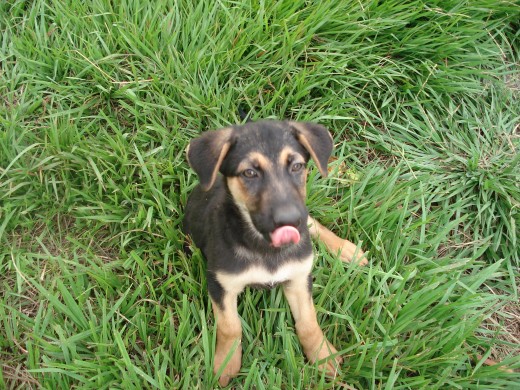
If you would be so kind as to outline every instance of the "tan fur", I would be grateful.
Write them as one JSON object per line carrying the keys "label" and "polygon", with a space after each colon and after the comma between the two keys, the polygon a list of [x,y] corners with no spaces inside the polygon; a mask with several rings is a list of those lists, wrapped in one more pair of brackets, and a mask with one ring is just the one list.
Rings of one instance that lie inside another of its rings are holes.
{"label": "tan fur", "polygon": [[306,188],[307,176],[308,172],[306,168],[303,173],[303,184],[304,185],[300,186],[299,191],[302,198],[303,199],[305,200],[306,198]]}
{"label": "tan fur", "polygon": [[[229,150],[230,146],[230,142],[224,142],[221,148],[218,160],[216,165],[212,173],[211,180],[209,187],[210,188],[212,187],[216,179],[218,172],[223,161]],[[220,131],[222,132],[221,138],[224,139],[230,138],[229,137],[232,132],[231,128],[227,128]]]}
{"label": "tan fur", "polygon": [[246,157],[238,166],[238,171],[242,171],[248,168],[251,168],[256,166],[260,167],[264,171],[273,169],[273,165],[271,161],[267,157],[261,153],[257,152],[250,152]]}
{"label": "tan fur", "polygon": [[289,156],[293,156],[295,162],[305,163],[305,158],[293,149],[289,147],[284,147],[280,153],[278,161],[281,167],[282,166],[287,166],[288,160],[289,160]]}
{"label": "tan fur", "polygon": [[[223,128],[223,129],[216,131],[211,134],[214,139],[212,139],[210,150],[206,151],[212,156],[218,156],[213,167],[205,167],[206,169],[211,168],[211,175],[208,182],[203,185],[204,192],[205,191],[209,190],[215,182],[219,169],[231,146],[230,139],[233,129],[231,128]],[[196,172],[196,170],[190,157],[190,151],[193,147],[191,142],[185,150],[188,163]],[[201,150],[197,146],[193,146],[195,150]],[[196,142],[196,140],[192,140],[192,142]],[[200,170],[198,173],[200,176]]]}
{"label": "tan fur", "polygon": [[249,209],[249,205],[252,203],[252,199],[242,182],[241,177],[226,177],[227,183],[234,200],[237,205],[242,205]]}
{"label": "tan fur", "polygon": [[219,382],[221,386],[225,386],[229,383],[230,379],[238,374],[241,366],[242,349],[241,342],[242,329],[240,319],[237,312],[237,294],[226,293],[222,310],[213,300],[212,303],[213,309],[217,324],[217,340],[215,352],[213,372],[217,374],[229,354],[232,354],[230,359],[220,375]]}
{"label": "tan fur", "polygon": [[[316,156],[314,151],[308,140],[304,137],[306,136],[301,136],[300,139],[299,139],[301,143],[309,152],[314,161],[319,161]],[[317,165],[321,175],[325,177],[328,173],[325,168],[325,171],[317,162]]]}
{"label": "tan fur", "polygon": [[[282,166],[287,166],[288,162],[290,156],[293,156],[293,163],[305,163],[305,158],[293,149],[289,147],[284,147],[280,153],[278,160],[278,163]],[[303,173],[303,177],[302,184],[299,189],[299,192],[303,200],[306,198],[306,188],[307,172],[306,168]]]}
{"label": "tan fur", "polygon": [[[311,296],[308,289],[308,281],[306,277],[301,278],[296,278],[284,285],[284,293],[289,304],[294,318],[297,334],[307,357],[312,363],[326,359],[333,355],[337,354],[337,350],[327,341],[318,323],[314,306]],[[320,368],[325,370],[329,375],[334,376],[337,370],[337,366],[342,362],[341,356],[335,356],[320,364]]]}
{"label": "tan fur", "polygon": [[253,200],[245,189],[239,177],[226,177],[228,187],[233,197],[233,199],[245,221],[246,221],[249,228],[255,235],[262,239],[263,237],[258,231],[255,227],[251,219],[249,212],[253,207],[252,203]]}
{"label": "tan fur", "polygon": [[[305,135],[308,132],[304,124],[297,122],[289,122],[291,126],[299,130],[301,134],[298,138],[299,141],[310,154],[313,160],[316,162],[321,175],[324,177],[326,177],[328,173],[327,171],[327,167],[321,166],[318,159],[313,147]],[[331,134],[327,132],[328,137],[332,139]]]}
{"label": "tan fur", "polygon": [[363,251],[350,241],[340,238],[313,218],[309,216],[307,222],[311,236],[323,242],[330,253],[339,254],[340,259],[344,262],[351,262],[355,260],[361,265],[367,265],[368,261]]}
{"label": "tan fur", "polygon": [[[300,122],[290,121],[289,123],[290,125],[303,133],[306,133],[307,131],[304,124]],[[330,133],[328,131],[327,133],[328,137],[332,140],[332,137]]]}

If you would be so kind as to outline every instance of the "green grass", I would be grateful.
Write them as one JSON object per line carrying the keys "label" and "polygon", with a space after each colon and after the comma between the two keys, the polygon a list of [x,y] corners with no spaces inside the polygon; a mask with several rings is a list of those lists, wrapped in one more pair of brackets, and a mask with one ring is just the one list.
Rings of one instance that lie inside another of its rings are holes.
{"label": "green grass", "polygon": [[[255,2],[243,1],[110,1],[8,0],[0,6],[0,388],[93,389],[123,388],[206,389],[218,386],[211,369],[215,335],[214,320],[207,294],[201,253],[185,256],[180,225],[187,196],[197,180],[185,161],[184,150],[190,139],[201,132],[238,122],[237,106],[251,107],[251,118],[287,118],[320,122],[329,128],[335,139],[333,174],[323,180],[312,167],[308,187],[308,208],[322,223],[369,251],[371,264],[366,269],[342,264],[318,243],[313,290],[319,321],[328,337],[346,358],[340,376],[331,382],[304,359],[282,291],[246,291],[238,307],[243,321],[243,369],[231,386],[247,389],[328,388],[391,389],[480,388],[491,389],[512,388],[520,382],[520,335],[504,325],[518,318],[520,248],[519,5],[510,1],[299,1]],[[487,365],[488,356],[500,364]]]}

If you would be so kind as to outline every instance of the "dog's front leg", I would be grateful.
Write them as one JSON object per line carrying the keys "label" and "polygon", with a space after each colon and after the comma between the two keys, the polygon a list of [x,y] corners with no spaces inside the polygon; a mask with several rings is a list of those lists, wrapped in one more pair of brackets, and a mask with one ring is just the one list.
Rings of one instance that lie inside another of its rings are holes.
{"label": "dog's front leg", "polygon": [[[337,350],[327,341],[318,323],[311,293],[311,288],[310,275],[290,280],[284,286],[284,293],[291,309],[295,323],[297,334],[307,357],[313,363],[327,358],[332,355],[337,354]],[[328,374],[334,376],[337,370],[337,365],[342,362],[342,358],[338,355],[320,364],[320,368],[326,370]]]}
{"label": "dog's front leg", "polygon": [[237,294],[230,293],[222,290],[218,302],[212,298],[212,304],[217,326],[217,338],[214,362],[214,373],[217,374],[229,355],[231,355],[227,364],[224,368],[219,379],[220,385],[225,386],[229,383],[230,379],[238,374],[241,366],[242,349],[241,344],[241,335],[242,331],[240,319],[237,310]]}

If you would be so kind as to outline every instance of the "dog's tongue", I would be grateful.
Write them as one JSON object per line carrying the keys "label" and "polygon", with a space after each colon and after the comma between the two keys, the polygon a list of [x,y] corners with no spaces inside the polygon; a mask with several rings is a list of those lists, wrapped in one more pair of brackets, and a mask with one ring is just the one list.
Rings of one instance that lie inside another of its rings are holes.
{"label": "dog's tongue", "polygon": [[270,234],[271,242],[274,247],[280,247],[291,243],[295,244],[299,242],[300,238],[299,231],[295,227],[291,226],[283,226],[278,228],[271,233]]}

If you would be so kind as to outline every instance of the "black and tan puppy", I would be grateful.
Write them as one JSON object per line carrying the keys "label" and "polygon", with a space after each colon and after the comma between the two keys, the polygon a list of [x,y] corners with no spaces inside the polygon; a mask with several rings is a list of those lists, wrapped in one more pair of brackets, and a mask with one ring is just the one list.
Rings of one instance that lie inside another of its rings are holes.
{"label": "black and tan puppy", "polygon": [[312,362],[324,360],[321,366],[333,375],[340,360],[336,350],[325,338],[318,324],[311,294],[313,252],[310,236],[320,237],[329,250],[339,254],[342,260],[351,261],[356,253],[361,264],[367,263],[362,252],[351,242],[341,239],[310,217],[305,206],[307,163],[311,157],[324,177],[327,173],[327,163],[333,147],[332,139],[326,128],[318,124],[282,121],[259,121],[208,132],[191,141],[187,153],[189,164],[200,178],[200,183],[190,196],[185,210],[184,227],[185,233],[190,235],[207,260],[207,283],[217,323],[217,341],[213,372],[217,373],[229,353],[233,353],[218,382],[225,386],[233,375],[237,374],[241,365],[241,324],[237,311],[237,298],[246,286],[273,287],[281,283],[293,315],[298,336],[308,359]]}

